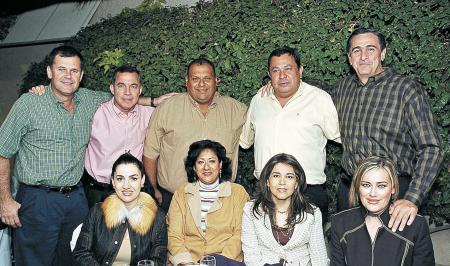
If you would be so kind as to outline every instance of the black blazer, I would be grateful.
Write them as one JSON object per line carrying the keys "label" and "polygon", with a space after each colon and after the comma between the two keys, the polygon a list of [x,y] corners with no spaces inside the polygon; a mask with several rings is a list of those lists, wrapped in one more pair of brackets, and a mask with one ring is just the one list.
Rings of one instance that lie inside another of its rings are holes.
{"label": "black blazer", "polygon": [[427,223],[423,216],[418,215],[410,226],[406,226],[403,231],[394,232],[387,227],[390,216],[387,208],[383,213],[378,216],[383,225],[379,228],[373,244],[365,224],[365,218],[367,214],[367,210],[362,206],[355,208],[343,211],[332,216],[331,229],[331,265],[367,266],[401,266],[405,265],[412,266],[434,266],[435,264],[433,248]]}

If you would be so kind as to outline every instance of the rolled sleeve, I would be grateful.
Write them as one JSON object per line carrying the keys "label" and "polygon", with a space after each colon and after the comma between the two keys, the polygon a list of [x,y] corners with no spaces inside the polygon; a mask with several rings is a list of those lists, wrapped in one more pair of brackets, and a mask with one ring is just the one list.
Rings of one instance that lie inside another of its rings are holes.
{"label": "rolled sleeve", "polygon": [[249,108],[248,108],[245,122],[242,128],[242,133],[241,131],[239,143],[242,148],[246,149],[250,148],[253,144],[254,143],[255,131],[253,127],[252,121],[253,117],[254,105],[255,97],[261,97],[259,94],[255,95],[250,104]]}
{"label": "rolled sleeve", "polygon": [[327,139],[332,140],[336,142],[341,143],[340,135],[339,126],[338,116],[336,108],[330,96],[325,92],[326,96],[324,99],[324,103],[321,105],[325,108],[323,125],[324,135],[325,135]]}
{"label": "rolled sleeve", "polygon": [[144,147],[143,154],[148,158],[155,160],[158,158],[161,150],[161,144],[165,133],[164,128],[162,125],[161,108],[156,108],[152,115],[148,126],[144,143]]}

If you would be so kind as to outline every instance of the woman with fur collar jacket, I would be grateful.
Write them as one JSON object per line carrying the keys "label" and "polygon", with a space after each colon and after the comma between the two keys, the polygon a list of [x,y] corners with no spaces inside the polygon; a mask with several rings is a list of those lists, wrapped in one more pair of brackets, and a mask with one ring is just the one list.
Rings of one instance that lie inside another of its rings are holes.
{"label": "woman with fur collar jacket", "polygon": [[91,210],[81,229],[73,255],[77,265],[136,265],[139,260],[150,259],[154,261],[156,265],[165,265],[167,253],[167,231],[164,212],[158,209],[156,203],[150,195],[140,191],[145,181],[144,170],[142,163],[130,154],[126,153],[118,158],[113,167],[112,182],[115,192],[102,203],[96,204]]}

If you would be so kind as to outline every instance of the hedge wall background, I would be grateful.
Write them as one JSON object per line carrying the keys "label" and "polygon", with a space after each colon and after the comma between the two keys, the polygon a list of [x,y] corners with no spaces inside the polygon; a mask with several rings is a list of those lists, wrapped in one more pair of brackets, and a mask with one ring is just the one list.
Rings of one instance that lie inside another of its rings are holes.
{"label": "hedge wall background", "polygon": [[[361,1],[267,0],[218,0],[211,3],[201,2],[195,7],[157,8],[148,1],[138,10],[127,9],[117,16],[83,30],[68,43],[79,48],[84,56],[86,73],[83,85],[94,90],[107,90],[111,78],[108,72],[116,66],[123,63],[137,66],[142,72],[146,95],[158,95],[171,91],[185,91],[184,80],[187,65],[192,59],[203,55],[215,62],[220,80],[218,90],[247,104],[260,86],[267,82],[266,63],[269,53],[278,46],[287,45],[297,48],[301,55],[306,80],[313,80],[328,92],[338,80],[349,74],[351,70],[346,59],[345,44],[348,36],[356,27],[370,27],[385,33],[388,43],[387,64],[392,65],[401,73],[415,77],[423,83],[429,94],[433,111],[439,125],[445,151],[445,160],[441,171],[420,213],[431,215],[432,221],[438,225],[450,221],[450,175],[449,170],[450,139],[449,135],[450,123],[450,62],[449,50],[450,32],[450,1],[397,1],[383,0]],[[327,186],[330,202],[330,213],[335,211],[336,176],[339,171],[340,146],[330,143],[327,147]],[[238,181],[252,191],[254,183],[253,174],[253,150],[241,151]],[[33,64],[24,80],[22,87],[25,91],[33,85],[46,83],[45,69],[46,61]]]}

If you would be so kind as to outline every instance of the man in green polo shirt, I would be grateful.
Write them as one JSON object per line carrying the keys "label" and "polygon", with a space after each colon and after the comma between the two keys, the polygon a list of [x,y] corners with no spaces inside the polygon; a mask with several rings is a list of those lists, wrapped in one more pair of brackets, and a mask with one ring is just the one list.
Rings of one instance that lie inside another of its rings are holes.
{"label": "man in green polo shirt", "polygon": [[[88,141],[92,116],[101,103],[111,99],[111,94],[103,92],[95,92],[79,87],[83,76],[82,57],[78,51],[68,45],[54,48],[50,54],[50,64],[47,68],[47,75],[51,81],[46,90],[52,93],[46,93],[42,96],[28,93],[23,95],[17,100],[0,129],[0,213],[2,222],[15,228],[13,241],[16,265],[70,265],[71,258],[69,242],[73,229],[82,222],[88,211],[85,195],[79,181],[83,170],[83,161],[86,145]],[[10,158],[16,154],[14,173],[20,184],[15,200],[10,194]]]}
{"label": "man in green polo shirt", "polygon": [[[83,76],[82,55],[72,47],[62,46],[54,49],[50,54],[50,64],[47,68],[47,75],[51,81],[48,90],[52,92],[41,97],[33,94],[25,94],[17,100],[0,129],[0,203],[2,222],[15,228],[13,241],[16,265],[52,265],[70,261],[71,256],[69,244],[72,230],[84,220],[88,210],[83,190],[79,182],[82,173],[84,153],[90,130],[90,121],[93,114],[101,103],[110,99],[112,94],[101,92],[93,92],[79,86]],[[20,184],[16,199],[12,198],[10,191],[10,158],[16,154],[14,173]]]}

